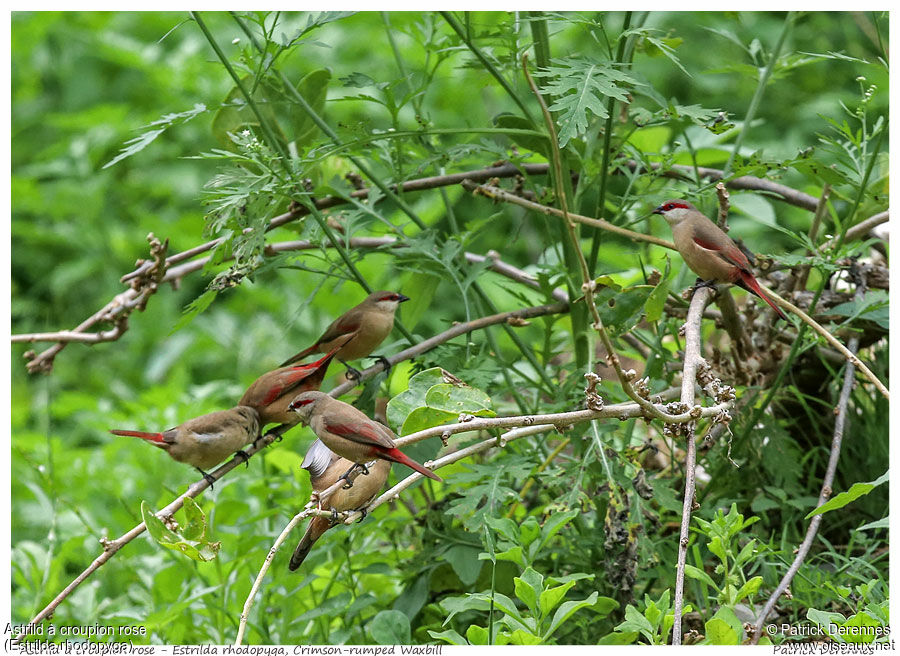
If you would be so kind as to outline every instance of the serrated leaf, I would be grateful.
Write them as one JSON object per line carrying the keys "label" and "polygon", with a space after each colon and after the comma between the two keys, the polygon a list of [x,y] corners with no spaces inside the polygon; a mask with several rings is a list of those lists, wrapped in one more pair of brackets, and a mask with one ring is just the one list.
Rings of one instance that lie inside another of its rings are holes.
{"label": "serrated leaf", "polygon": [[588,126],[588,113],[592,113],[600,120],[607,119],[606,99],[612,98],[622,101],[628,100],[624,85],[633,86],[639,84],[636,80],[608,63],[597,63],[581,57],[552,60],[551,66],[536,72],[534,76],[553,79],[541,88],[542,92],[551,94],[556,99],[549,109],[553,112],[559,112],[559,146],[563,149],[571,139],[584,133]]}

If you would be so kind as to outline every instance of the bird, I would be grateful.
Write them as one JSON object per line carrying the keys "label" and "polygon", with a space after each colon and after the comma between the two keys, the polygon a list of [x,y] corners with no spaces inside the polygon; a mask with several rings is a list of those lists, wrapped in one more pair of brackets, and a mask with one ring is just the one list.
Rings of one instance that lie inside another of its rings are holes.
{"label": "bird", "polygon": [[411,459],[396,448],[393,431],[381,424],[372,420],[355,407],[317,391],[306,391],[294,398],[289,407],[296,412],[326,446],[339,455],[351,461],[362,465],[374,459],[382,459],[403,464],[428,477],[438,481],[442,479],[419,463]]}
{"label": "bird", "polygon": [[781,319],[787,320],[786,315],[762,290],[751,270],[749,260],[729,236],[708,218],[687,201],[675,199],[666,201],[652,211],[664,217],[671,227],[675,245],[688,267],[706,283],[720,282],[733,283],[759,297],[771,307]]}
{"label": "bird", "polygon": [[239,401],[239,405],[252,407],[259,413],[260,423],[263,427],[271,423],[285,424],[289,426],[296,425],[300,420],[299,416],[287,408],[291,401],[298,393],[309,390],[318,390],[324,378],[329,365],[342,346],[354,338],[351,336],[333,347],[325,356],[314,362],[301,365],[283,366],[262,375],[251,384]]}
{"label": "bird", "polygon": [[[343,314],[333,322],[329,326],[314,344],[296,354],[280,365],[285,366],[298,362],[313,353],[326,353],[337,345],[343,344],[335,357],[347,367],[349,373],[354,374],[358,378],[359,372],[348,365],[347,361],[357,360],[369,356],[384,340],[390,333],[394,324],[395,313],[400,303],[410,300],[407,296],[397,292],[387,291],[376,291],[367,296],[363,301]],[[349,342],[338,342],[347,336],[353,336]],[[387,371],[389,363],[381,357]]]}
{"label": "bird", "polygon": [[209,413],[189,420],[175,427],[162,432],[149,432],[130,430],[109,430],[113,435],[138,437],[164,450],[176,461],[193,466],[211,483],[215,480],[205,471],[211,468],[232,454],[242,455],[245,460],[249,457],[241,450],[244,445],[254,442],[259,434],[260,424],[259,415],[254,408],[239,405],[231,409]]}
{"label": "bird", "polygon": [[[377,460],[367,468],[368,474],[358,476],[351,487],[341,487],[334,491],[323,503],[325,509],[330,509],[333,514],[332,519],[319,516],[312,517],[303,536],[292,554],[288,567],[290,571],[296,570],[302,563],[317,540],[334,525],[337,512],[361,510],[365,518],[365,509],[383,487],[390,471],[391,463],[386,460]],[[333,485],[354,466],[353,462],[339,456],[329,449],[320,439],[316,439],[308,451],[301,466],[309,471],[312,488],[316,493],[322,492]]]}

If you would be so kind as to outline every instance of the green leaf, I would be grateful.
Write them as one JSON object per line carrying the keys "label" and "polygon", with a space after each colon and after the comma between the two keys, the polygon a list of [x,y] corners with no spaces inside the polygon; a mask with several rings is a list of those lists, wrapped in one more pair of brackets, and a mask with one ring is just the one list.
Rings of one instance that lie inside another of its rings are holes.
{"label": "green leaf", "polygon": [[588,125],[588,113],[592,113],[600,120],[607,119],[606,99],[612,98],[622,101],[627,101],[626,87],[639,84],[635,79],[606,62],[594,62],[582,57],[572,57],[564,59],[555,59],[548,68],[534,72],[534,76],[553,80],[541,88],[541,92],[552,94],[556,99],[549,109],[560,114],[558,119],[560,148],[564,148],[569,140],[586,132]]}
{"label": "green leaf", "polygon": [[477,547],[459,544],[455,544],[443,552],[442,556],[451,566],[464,585],[469,586],[475,583],[482,569],[483,562],[477,558],[480,551]]}
{"label": "green leaf", "polygon": [[557,629],[571,617],[574,613],[583,608],[592,606],[597,601],[598,593],[595,591],[586,599],[579,601],[572,601],[564,602],[557,610],[546,633],[542,637],[543,641],[547,641]]}
{"label": "green leaf", "polygon": [[664,305],[668,295],[670,278],[664,276],[648,295],[644,305],[644,309],[646,316],[648,322],[657,322],[662,316]]}
{"label": "green leaf", "polygon": [[551,611],[557,607],[563,599],[568,591],[576,584],[573,580],[564,584],[544,590],[540,595],[540,611],[542,617],[549,615]]}
{"label": "green leaf", "polygon": [[883,518],[866,524],[857,528],[856,531],[862,531],[876,529],[889,529],[889,515]]}
{"label": "green leaf", "polygon": [[489,637],[487,629],[473,624],[469,626],[468,630],[466,632],[466,639],[470,645],[489,645]]}
{"label": "green leaf", "polygon": [[376,644],[387,645],[405,645],[411,643],[411,631],[409,618],[402,612],[395,610],[382,610],[371,619],[368,624],[368,630]]}
{"label": "green leaf", "polygon": [[719,588],[718,587],[707,573],[701,569],[685,563],[685,575],[690,578],[701,581],[715,590]]}
{"label": "green leaf", "polygon": [[215,299],[218,293],[216,290],[208,290],[189,303],[181,317],[172,329],[170,335],[185,327],[198,315],[206,310]]}
{"label": "green leaf", "polygon": [[646,617],[637,610],[638,609],[629,603],[625,610],[625,620],[615,627],[616,631],[625,632],[635,631],[643,635],[652,643],[655,638],[655,628]]}
{"label": "green leaf", "polygon": [[541,592],[542,587],[539,581],[536,587],[533,580],[535,574],[540,580],[542,576],[530,567],[525,570],[524,575],[532,575],[527,578],[514,577],[513,581],[516,597],[523,602],[524,602],[534,615],[538,615],[538,596]]}
{"label": "green leaf", "polygon": [[541,536],[540,548],[542,548],[567,524],[579,514],[579,510],[569,510],[564,512],[557,512],[551,515],[545,522],[541,528]]}
{"label": "green leaf", "polygon": [[639,635],[639,631],[631,631],[621,632],[617,630],[600,638],[597,642],[598,645],[626,645],[633,644]]}
{"label": "green leaf", "polygon": [[146,501],[141,501],[141,514],[149,534],[157,543],[166,548],[179,552],[196,561],[205,562],[215,559],[221,546],[219,542],[210,542],[205,539],[206,529],[205,516],[193,500],[188,497],[185,502],[185,513],[188,518],[186,532],[190,537],[178,534],[167,528],[159,518],[155,515]]}
{"label": "green leaf", "polygon": [[874,488],[888,481],[890,471],[886,471],[884,474],[874,481],[863,483],[854,483],[848,491],[840,493],[806,515],[806,520],[816,515],[823,514],[843,507],[862,496],[869,494]]}
{"label": "green leaf", "polygon": [[490,397],[481,390],[459,383],[443,383],[431,387],[426,394],[426,404],[431,408],[454,414],[456,416],[462,413],[470,414],[481,417],[492,417],[496,415],[491,408],[492,403]]}
{"label": "green leaf", "polygon": [[728,623],[719,618],[715,617],[705,623],[705,630],[706,638],[704,644],[721,645],[735,645],[739,644],[739,637]]}
{"label": "green leaf", "polygon": [[[507,135],[508,138],[516,144],[524,149],[541,155],[549,160],[550,158],[549,140],[546,136],[542,137],[516,133]],[[534,131],[536,127],[527,119],[518,115],[507,113],[502,113],[495,117],[493,121],[495,126],[499,128]]]}
{"label": "green leaf", "polygon": [[469,644],[466,639],[462,637],[459,633],[452,629],[441,632],[430,630],[428,632],[431,637],[437,640],[442,640],[451,645],[467,645]]}
{"label": "green leaf", "polygon": [[542,639],[530,632],[521,629],[517,629],[510,634],[509,640],[509,644],[518,645],[537,645],[542,644]]}
{"label": "green leaf", "polygon": [[733,603],[738,603],[747,597],[755,595],[759,589],[763,581],[762,576],[755,576],[745,582],[737,592],[733,601]]}

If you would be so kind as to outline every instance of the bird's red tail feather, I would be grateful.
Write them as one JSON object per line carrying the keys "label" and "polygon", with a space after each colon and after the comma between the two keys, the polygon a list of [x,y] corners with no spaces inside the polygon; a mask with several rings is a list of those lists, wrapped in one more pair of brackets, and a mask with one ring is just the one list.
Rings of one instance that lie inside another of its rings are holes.
{"label": "bird's red tail feather", "polygon": [[783,311],[763,292],[755,278],[750,274],[740,269],[739,284],[745,289],[756,295],[769,305],[770,305],[780,318],[786,321],[787,318]]}
{"label": "bird's red tail feather", "polygon": [[430,478],[442,483],[442,479],[433,472],[417,462],[408,457],[397,448],[387,449],[377,448],[377,451],[386,459],[405,465]]}
{"label": "bird's red tail feather", "polygon": [[165,442],[162,433],[155,433],[138,431],[124,430],[110,430],[110,433],[121,436],[131,436],[136,437],[155,443],[163,444]]}

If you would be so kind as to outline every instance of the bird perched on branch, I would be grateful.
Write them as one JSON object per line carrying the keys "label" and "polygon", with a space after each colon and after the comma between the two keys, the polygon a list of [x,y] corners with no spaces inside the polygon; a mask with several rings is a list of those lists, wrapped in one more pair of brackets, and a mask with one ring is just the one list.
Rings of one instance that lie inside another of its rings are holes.
{"label": "bird perched on branch", "polygon": [[228,410],[213,412],[187,421],[180,425],[163,432],[148,432],[129,430],[110,430],[114,435],[139,437],[164,450],[175,460],[195,467],[210,483],[214,481],[205,470],[210,469],[232,454],[242,455],[246,461],[247,454],[242,451],[242,447],[256,440],[259,435],[260,424],[258,412],[250,407],[239,405]]}
{"label": "bird perched on branch", "polygon": [[[340,345],[336,358],[348,368],[348,372],[353,373],[358,377],[359,372],[348,365],[347,361],[356,360],[369,356],[384,340],[390,333],[394,324],[395,313],[400,303],[410,300],[407,296],[396,292],[386,291],[376,291],[335,320],[314,344],[293,356],[281,365],[285,366],[297,362],[313,353],[325,353]],[[344,341],[346,337],[353,337],[348,341]],[[389,366],[385,360],[385,368]]]}
{"label": "bird perched on branch", "polygon": [[[362,510],[365,517],[365,508],[383,487],[390,471],[391,463],[386,460],[377,460],[367,469],[368,475],[359,475],[350,487],[341,487],[335,491],[320,504],[322,508],[333,512],[333,519],[317,516],[312,517],[303,536],[293,553],[289,563],[289,570],[295,571],[306,558],[314,544],[326,531],[334,526],[336,514],[343,511]],[[309,471],[312,488],[316,493],[322,492],[333,485],[354,466],[353,462],[339,456],[331,450],[318,438],[309,449],[301,466]]]}
{"label": "bird perched on branch", "polygon": [[780,318],[786,320],[786,316],[762,290],[751,270],[749,260],[731,238],[714,223],[691,204],[683,200],[669,200],[654,209],[652,213],[662,215],[669,224],[672,230],[675,246],[690,269],[706,283],[722,282],[735,284],[755,295],[771,306]]}
{"label": "bird perched on branch", "polygon": [[342,346],[354,338],[350,336],[339,342],[325,356],[314,362],[302,365],[284,366],[264,374],[251,384],[240,400],[238,404],[251,407],[259,412],[261,427],[273,423],[285,424],[292,426],[300,422],[300,418],[296,413],[288,409],[290,402],[298,393],[309,390],[318,390],[324,378],[329,365]]}
{"label": "bird perched on branch", "polygon": [[365,466],[365,463],[374,459],[382,459],[403,464],[428,477],[438,481],[442,479],[419,463],[411,459],[396,448],[394,441],[395,435],[390,429],[379,423],[372,420],[355,407],[317,391],[308,391],[300,394],[289,405],[313,431],[329,449],[352,462]]}

